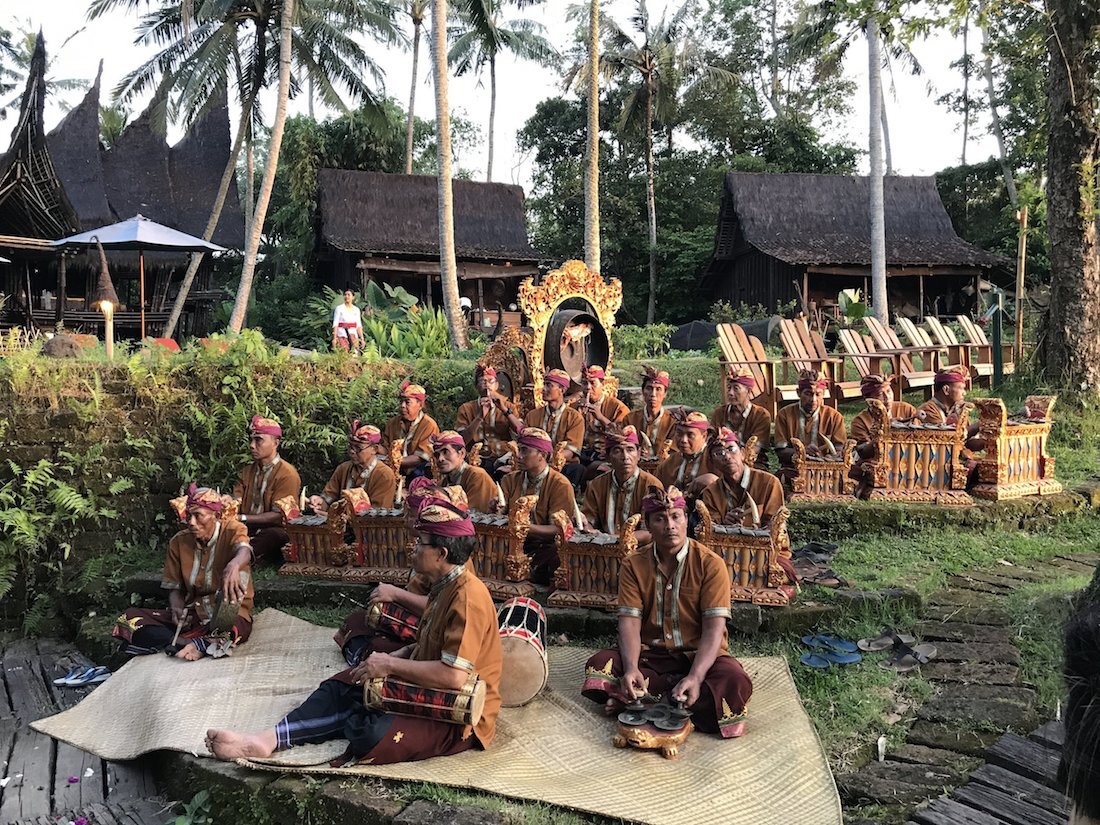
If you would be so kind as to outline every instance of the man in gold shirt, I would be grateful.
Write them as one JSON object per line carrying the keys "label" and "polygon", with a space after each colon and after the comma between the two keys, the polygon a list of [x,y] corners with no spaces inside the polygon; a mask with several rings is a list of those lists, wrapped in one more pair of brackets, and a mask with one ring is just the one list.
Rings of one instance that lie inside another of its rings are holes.
{"label": "man in gold shirt", "polygon": [[702,486],[716,478],[716,472],[708,458],[706,447],[710,426],[709,421],[703,413],[696,411],[678,411],[673,414],[676,425],[674,432],[676,451],[658,466],[655,474],[665,487],[674,486],[684,489],[690,487],[698,480]]}
{"label": "man in gold shirt", "polygon": [[[924,403],[917,411],[917,415],[925,425],[955,425],[963,413],[970,376],[968,369],[962,365],[952,365],[939,370],[934,377],[934,394],[932,399]],[[967,440],[961,456],[966,463],[970,476],[970,483],[976,482],[977,463],[973,452],[985,450],[985,440],[978,435],[979,424],[969,424],[967,431]]]}
{"label": "man in gold shirt", "polygon": [[767,470],[768,450],[771,440],[772,421],[770,413],[764,408],[751,402],[757,385],[755,379],[750,371],[743,368],[731,367],[727,374],[727,404],[715,408],[709,421],[716,431],[722,427],[726,427],[736,433],[742,444],[747,444],[752,437],[756,436],[756,466]]}
{"label": "man in gold shirt", "polygon": [[571,383],[571,378],[564,370],[554,369],[545,373],[543,384],[543,405],[532,410],[522,419],[513,413],[509,418],[516,433],[520,434],[527,428],[537,428],[547,433],[553,448],[564,441],[566,446],[564,451],[565,463],[561,471],[574,486],[579,486],[584,467],[580,464],[580,454],[585,440],[585,429],[584,418],[580,412],[566,403],[565,395]]}
{"label": "man in gold shirt", "polygon": [[424,387],[405,380],[399,389],[398,414],[387,421],[383,433],[383,450],[388,452],[393,442],[398,440],[402,443],[400,463],[394,470],[403,474],[408,482],[416,477],[429,474],[431,451],[430,438],[440,431],[436,421],[424,411],[426,392]]}
{"label": "man in gold shirt", "polygon": [[500,393],[496,369],[478,366],[475,371],[475,381],[479,395],[477,399],[463,403],[459,408],[456,415],[455,430],[462,435],[468,448],[481,441],[482,446],[481,454],[482,466],[491,471],[498,460],[508,454],[507,444],[511,439],[512,425],[508,415],[515,411],[512,402]]}
{"label": "man in gold shirt", "polygon": [[671,412],[665,409],[663,405],[670,383],[669,373],[646,366],[641,379],[643,402],[643,409],[631,411],[624,422],[636,428],[641,439],[640,450],[642,459],[650,459],[658,455],[666,441],[671,441],[674,433],[675,423]]}
{"label": "man in gold shirt", "polygon": [[[884,404],[890,421],[903,421],[913,419],[917,416],[916,408],[903,400],[894,400],[892,381],[894,376],[871,373],[862,378],[860,386],[862,396],[866,401],[877,400]],[[864,462],[875,459],[875,447],[871,441],[872,435],[871,429],[872,421],[870,409],[862,411],[855,416],[850,429],[850,437],[856,441],[856,460],[849,475],[862,483],[864,476]],[[857,495],[864,495],[867,491],[861,486],[857,491]]]}
{"label": "man in gold shirt", "polygon": [[315,513],[325,513],[330,505],[339,498],[344,489],[362,488],[366,493],[373,508],[393,508],[397,484],[395,472],[378,458],[378,452],[381,448],[382,435],[379,429],[357,419],[352,424],[348,439],[348,454],[351,459],[339,464],[320,495],[311,496],[309,502]]}
{"label": "man in gold shirt", "polygon": [[775,515],[784,505],[784,495],[781,483],[770,472],[746,466],[742,445],[736,433],[723,426],[707,446],[712,464],[719,469],[720,477],[707,486],[701,497],[716,523],[754,527],[767,527]]}
{"label": "man in gold shirt", "polygon": [[[627,520],[641,512],[642,501],[650,487],[663,488],[663,484],[654,476],[639,468],[639,442],[637,430],[632,426],[621,427],[613,424],[605,429],[603,440],[611,470],[592,480],[587,487],[582,508],[581,530],[617,534]],[[650,536],[640,524],[635,534],[640,544],[647,544]]]}
{"label": "man in gold shirt", "polygon": [[812,370],[802,370],[797,385],[799,402],[782,408],[776,416],[774,443],[780,466],[779,477],[789,479],[793,474],[792,464],[795,451],[790,440],[797,438],[805,445],[807,456],[834,456],[844,445],[846,438],[844,417],[838,410],[824,405],[824,395],[829,387],[828,378],[822,373]]}
{"label": "man in gold shirt", "polygon": [[256,562],[269,561],[279,563],[282,559],[282,549],[290,540],[282,526],[283,516],[274,503],[287,497],[299,498],[301,491],[301,481],[297,470],[278,454],[283,431],[276,421],[256,415],[251,421],[249,448],[254,462],[244,468],[240,479],[234,487],[233,497],[240,501],[238,520],[247,527]]}
{"label": "man in gold shirt", "polygon": [[224,638],[234,644],[244,643],[250,636],[254,592],[251,577],[252,550],[245,527],[234,518],[222,519],[226,499],[211,489],[191,484],[183,507],[187,527],[170,539],[160,587],[168,591],[169,608],[165,610],[130,608],[120,617],[111,634],[121,642],[123,652],[132,655],[153,653],[169,647],[177,635],[182,645],[175,658],[192,661],[202,658],[214,642],[222,640],[209,627],[217,611],[219,591],[223,600],[237,605],[237,618]]}
{"label": "man in gold shirt", "polygon": [[580,461],[587,467],[601,462],[603,456],[602,435],[607,426],[624,422],[630,409],[613,395],[604,396],[605,370],[596,364],[584,368],[582,373],[583,393],[571,404],[583,415],[585,427],[584,442]]}
{"label": "man in gold shirt", "polygon": [[752,693],[752,681],[739,662],[729,654],[726,621],[730,616],[731,582],[725,562],[705,546],[687,537],[688,523],[684,496],[674,487],[666,491],[653,488],[643,501],[646,524],[653,537],[652,551],[641,550],[623,558],[619,579],[618,618],[618,647],[598,652],[588,660],[581,692],[586,698],[602,703],[611,712],[645,694],[664,695],[685,704],[697,729],[729,738],[744,734],[746,708]]}
{"label": "man in gold shirt", "polygon": [[[216,758],[229,761],[244,757],[263,758],[298,745],[346,738],[348,759],[372,765],[419,760],[490,746],[501,703],[499,685],[503,664],[495,608],[487,588],[465,564],[477,544],[469,514],[452,503],[427,499],[421,506],[415,526],[417,536],[412,555],[414,572],[430,581],[427,608],[418,627],[415,643],[390,653],[374,651],[359,664],[321,683],[317,690],[270,729],[252,734],[211,728],[207,733],[206,745]],[[457,690],[475,676],[485,683],[485,701],[481,719],[473,728],[423,716],[400,716],[364,707],[364,684],[373,679],[397,679],[423,691]]]}
{"label": "man in gold shirt", "polygon": [[484,513],[492,512],[496,507],[498,500],[498,487],[486,471],[479,467],[470,466],[466,461],[466,448],[464,438],[456,431],[448,430],[432,436],[431,441],[432,451],[439,469],[439,478],[435,480],[441,486],[460,486],[466,494],[469,509]]}

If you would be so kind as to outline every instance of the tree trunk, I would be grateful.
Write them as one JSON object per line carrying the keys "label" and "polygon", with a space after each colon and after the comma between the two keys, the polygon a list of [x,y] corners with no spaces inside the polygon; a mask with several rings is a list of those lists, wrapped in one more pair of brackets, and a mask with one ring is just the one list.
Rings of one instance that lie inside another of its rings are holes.
{"label": "tree trunk", "polygon": [[292,28],[295,0],[283,0],[280,28],[279,73],[278,100],[268,153],[261,187],[249,229],[241,277],[229,326],[230,331],[240,332],[245,323],[248,303],[254,277],[260,241],[274,182],[285,124],[290,87]]}
{"label": "tree trunk", "polygon": [[308,115],[311,120],[315,119],[314,106],[314,98],[315,94],[314,79],[311,72],[308,76],[307,97]]}
{"label": "tree trunk", "polygon": [[970,107],[969,84],[970,57],[969,52],[969,7],[966,8],[962,32],[963,42],[963,87],[962,91],[963,101],[963,136],[961,158],[961,166],[967,166],[967,153],[969,134]]}
{"label": "tree trunk", "polygon": [[768,97],[777,118],[782,115],[779,99],[779,65],[778,42],[778,28],[777,24],[778,12],[778,0],[771,0],[769,14],[771,55],[769,60],[770,74],[769,93]]}
{"label": "tree trunk", "polygon": [[[243,103],[241,117],[231,150],[207,224],[202,236],[204,240],[210,241],[218,224],[230,186],[233,180],[256,97],[259,88],[254,85]],[[193,253],[162,334],[163,337],[171,338],[179,321],[188,294],[203,258],[203,253]],[[250,224],[246,220],[245,227]]]}
{"label": "tree trunk", "polygon": [[454,350],[465,350],[469,348],[468,330],[460,307],[454,234],[452,176],[452,158],[448,92],[447,39],[447,0],[432,0],[432,17],[433,33],[430,41],[433,63],[433,77],[435,89],[438,201],[438,221],[441,283],[445,310]]}
{"label": "tree trunk", "polygon": [[599,0],[590,0],[590,24],[588,48],[589,73],[588,82],[586,175],[585,186],[585,256],[586,264],[590,270],[600,272],[601,266],[599,190],[599,42]]}
{"label": "tree trunk", "polygon": [[1075,0],[1047,0],[1052,36],[1047,39],[1049,55],[1048,95],[1047,218],[1051,271],[1051,289],[1043,363],[1052,382],[1095,398],[1100,397],[1100,244],[1097,233],[1097,164],[1100,160],[1100,125],[1097,120],[1097,107],[1100,96],[1100,6]]}
{"label": "tree trunk", "polygon": [[419,48],[422,19],[414,16],[413,21],[414,28],[412,66],[412,78],[410,86],[409,102],[406,123],[406,161],[405,168],[406,174],[412,174],[413,168],[413,157],[414,113],[416,90],[418,79],[418,70]]}
{"label": "tree trunk", "polygon": [[892,146],[890,138],[888,119],[884,94],[880,79],[880,119],[884,152],[885,170],[885,174],[889,176],[894,174],[894,170],[892,162]]}
{"label": "tree trunk", "polygon": [[490,91],[490,109],[488,133],[488,154],[487,163],[486,180],[492,182],[492,173],[494,150],[494,137],[496,102],[496,94],[495,51],[489,57]]}
{"label": "tree trunk", "polygon": [[653,127],[653,107],[652,103],[653,91],[651,74],[646,74],[647,93],[646,112],[646,156],[648,227],[649,231],[649,294],[646,324],[653,324],[655,320],[657,281],[657,231],[654,182]]}
{"label": "tree trunk", "polygon": [[1010,201],[1014,208],[1019,208],[1019,200],[1012,169],[1007,156],[1005,139],[998,108],[996,104],[996,93],[994,81],[992,57],[990,49],[987,24],[983,24],[981,28],[983,53],[983,73],[985,77],[993,131],[998,147],[998,157],[1001,167],[1003,178]]}
{"label": "tree trunk", "polygon": [[253,125],[250,121],[248,128],[245,143],[245,165],[246,169],[245,192],[245,201],[243,205],[244,224],[246,228],[250,228],[254,209],[255,199],[254,184],[255,166],[254,153],[255,145],[254,140]]}
{"label": "tree trunk", "polygon": [[887,294],[882,153],[883,149],[882,112],[881,45],[878,22],[873,16],[867,19],[866,31],[869,55],[869,100],[870,104],[869,133],[870,172],[869,179],[870,246],[872,293],[872,307],[876,318],[884,324],[889,323],[889,312]]}

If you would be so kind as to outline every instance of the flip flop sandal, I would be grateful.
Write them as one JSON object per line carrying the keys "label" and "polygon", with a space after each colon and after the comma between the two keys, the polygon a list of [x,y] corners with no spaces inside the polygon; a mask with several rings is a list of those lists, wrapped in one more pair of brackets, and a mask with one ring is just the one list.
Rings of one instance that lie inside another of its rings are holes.
{"label": "flip flop sandal", "polygon": [[831,649],[826,649],[819,654],[831,663],[839,666],[853,664],[860,662],[863,658],[859,653],[853,653],[843,652]]}
{"label": "flip flop sandal", "polygon": [[803,578],[803,583],[815,585],[832,589],[843,588],[850,586],[848,580],[830,568],[826,568],[817,572],[810,576]]}
{"label": "flip flop sandal", "polygon": [[890,657],[879,663],[880,668],[894,670],[899,673],[906,673],[930,661],[937,656],[937,649],[932,644],[922,644],[911,646],[904,644],[896,644]]}
{"label": "flip flop sandal", "polygon": [[901,634],[890,628],[884,628],[878,637],[862,639],[856,643],[859,650],[866,652],[877,652],[889,649],[899,643],[906,645],[912,645],[915,641],[915,637],[907,634]]}
{"label": "flip flop sandal", "polygon": [[826,670],[832,667],[832,662],[822,654],[818,653],[806,653],[801,656],[799,660],[802,664],[815,669],[822,670]]}
{"label": "flip flop sandal", "polygon": [[858,649],[857,644],[842,638],[834,634],[818,634],[817,638],[821,640],[827,647],[838,652],[852,654],[856,653]]}

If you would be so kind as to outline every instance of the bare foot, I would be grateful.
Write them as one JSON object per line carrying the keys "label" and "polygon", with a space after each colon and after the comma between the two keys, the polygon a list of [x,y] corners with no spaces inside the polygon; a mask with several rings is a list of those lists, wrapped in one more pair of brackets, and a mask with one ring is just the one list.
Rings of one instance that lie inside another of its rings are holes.
{"label": "bare foot", "polygon": [[271,756],[276,748],[276,738],[274,730],[250,734],[241,733],[225,730],[209,729],[206,736],[206,746],[217,759],[228,761],[246,757],[263,758]]}
{"label": "bare foot", "polygon": [[202,658],[205,654],[199,651],[197,647],[194,643],[190,643],[176,653],[175,657],[188,661],[196,661]]}
{"label": "bare foot", "polygon": [[605,715],[610,716],[617,715],[625,705],[620,701],[613,698],[608,698],[605,703],[604,708]]}

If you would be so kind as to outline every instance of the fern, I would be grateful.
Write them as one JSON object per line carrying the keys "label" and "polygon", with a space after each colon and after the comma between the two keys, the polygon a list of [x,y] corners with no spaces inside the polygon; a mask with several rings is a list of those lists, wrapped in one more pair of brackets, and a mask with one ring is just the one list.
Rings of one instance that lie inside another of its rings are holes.
{"label": "fern", "polygon": [[134,488],[134,483],[130,478],[124,477],[116,480],[109,485],[108,491],[110,495],[117,496]]}

